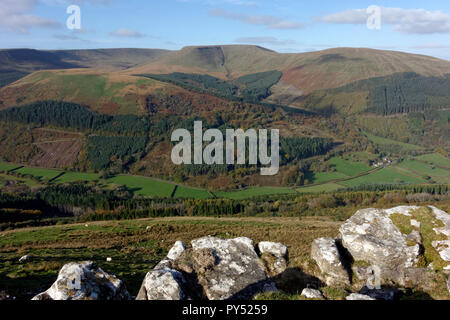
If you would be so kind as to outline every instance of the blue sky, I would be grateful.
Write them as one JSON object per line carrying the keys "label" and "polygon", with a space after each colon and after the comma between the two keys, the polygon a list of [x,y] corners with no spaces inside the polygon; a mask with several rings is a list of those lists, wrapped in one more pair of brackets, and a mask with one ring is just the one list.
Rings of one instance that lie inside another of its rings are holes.
{"label": "blue sky", "polygon": [[[302,52],[337,47],[365,47],[425,54],[450,60],[450,0],[410,1],[347,0],[337,1],[269,0],[265,1],[247,0],[55,0],[0,0],[0,31],[2,48],[69,49],[92,48],[116,48],[121,47],[178,49],[188,45],[233,44],[252,44],[259,45],[281,52]],[[69,30],[66,26],[67,15],[66,10],[70,4],[77,4],[81,10],[81,30]],[[381,30],[372,30],[367,27],[368,15],[366,9],[372,5],[379,6],[381,15]]]}

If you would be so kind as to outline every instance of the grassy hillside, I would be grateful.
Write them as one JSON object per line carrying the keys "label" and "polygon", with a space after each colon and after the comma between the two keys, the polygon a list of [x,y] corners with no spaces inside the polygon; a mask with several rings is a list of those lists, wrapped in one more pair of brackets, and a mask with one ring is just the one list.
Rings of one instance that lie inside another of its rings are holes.
{"label": "grassy hillside", "polygon": [[113,73],[101,72],[85,69],[75,69],[77,70],[51,71],[42,71],[34,73],[26,77],[7,87],[0,88],[0,108],[46,100],[67,101],[78,103],[90,106],[94,109],[107,114],[137,114],[142,113],[145,106],[145,95],[153,92],[158,89],[166,86],[166,84],[149,79],[135,77]]}
{"label": "grassy hillside", "polygon": [[[349,83],[359,80],[390,75],[395,73],[412,72],[425,76],[443,77],[450,72],[450,62],[430,57],[397,52],[358,48],[337,48],[317,52],[293,54],[280,54],[257,46],[207,46],[205,47],[186,47],[179,51],[169,53],[147,64],[128,70],[127,73],[138,74],[148,73],[165,74],[176,72],[206,74],[225,79],[235,79],[243,75],[273,70],[277,70],[283,73],[280,84],[275,91],[286,91],[294,95],[300,96],[308,94],[316,90],[340,87]],[[288,91],[292,87],[296,88],[296,92]]]}
{"label": "grassy hillside", "polygon": [[121,70],[136,66],[143,63],[147,63],[169,52],[168,50],[154,49],[104,49],[82,50],[56,50],[48,51],[28,49],[8,49],[0,50],[0,71],[4,70],[30,72],[41,70],[58,69],[85,68],[97,68],[111,70]]}

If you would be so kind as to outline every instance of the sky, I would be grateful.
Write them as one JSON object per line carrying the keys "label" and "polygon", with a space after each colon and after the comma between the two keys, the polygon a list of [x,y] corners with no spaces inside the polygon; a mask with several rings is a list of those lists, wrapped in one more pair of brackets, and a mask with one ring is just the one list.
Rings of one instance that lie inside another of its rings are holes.
{"label": "sky", "polygon": [[[418,53],[450,60],[450,0],[417,1],[335,0],[308,1],[302,0],[111,0],[0,0],[0,48],[72,49],[115,48],[158,48],[174,50],[193,45],[246,44],[258,45],[280,52],[305,52],[337,47],[362,47]],[[80,10],[78,29],[76,11],[67,12],[68,6],[76,5]],[[373,11],[367,11],[373,5]]]}

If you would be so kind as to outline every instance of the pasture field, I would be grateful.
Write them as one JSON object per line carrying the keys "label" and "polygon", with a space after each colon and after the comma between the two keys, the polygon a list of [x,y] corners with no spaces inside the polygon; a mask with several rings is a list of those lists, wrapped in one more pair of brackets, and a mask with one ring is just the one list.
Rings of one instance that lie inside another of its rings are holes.
{"label": "pasture field", "polygon": [[153,179],[144,177],[131,176],[125,175],[119,175],[112,178],[106,179],[107,183],[118,185],[123,185],[130,189],[133,194],[144,196],[151,196],[170,197],[174,190],[175,186],[174,184]]}
{"label": "pasture field", "polygon": [[271,187],[256,187],[254,188],[249,188],[244,190],[224,192],[225,191],[213,192],[219,198],[226,198],[236,200],[242,200],[254,197],[267,195],[288,194],[292,194],[296,192],[291,188]]}
{"label": "pasture field", "polygon": [[7,171],[14,169],[19,167],[19,165],[18,165],[7,163],[0,162],[0,172]]}
{"label": "pasture field", "polygon": [[49,169],[45,169],[29,167],[24,167],[14,171],[14,173],[18,173],[26,175],[30,175],[39,180],[50,180],[56,177],[62,173],[63,171]]}
{"label": "pasture field", "polygon": [[420,178],[407,175],[398,172],[392,168],[384,168],[380,170],[369,174],[368,175],[345,181],[343,181],[338,183],[348,187],[355,187],[360,185],[371,184],[390,184],[405,183],[418,184],[426,182],[426,180]]}
{"label": "pasture field", "polygon": [[0,174],[0,187],[4,187],[6,185],[6,181],[15,181],[23,183],[29,187],[34,187],[39,185],[39,183],[31,179],[23,178],[19,178],[17,177],[4,174]]}
{"label": "pasture field", "polygon": [[347,178],[350,177],[340,172],[324,172],[314,173],[310,172],[305,175],[305,178],[311,182],[315,184],[319,183],[323,183],[339,179]]}
{"label": "pasture field", "polygon": [[450,159],[440,154],[435,153],[431,154],[428,154],[419,156],[414,159],[424,161],[431,164],[448,168],[450,169]]}
{"label": "pasture field", "polygon": [[343,185],[335,183],[327,183],[327,184],[312,186],[308,187],[308,186],[300,188],[297,188],[296,191],[300,193],[315,193],[330,192],[337,191],[337,190],[345,188]]}
{"label": "pasture field", "polygon": [[327,161],[335,171],[331,172],[322,172],[316,173],[310,172],[305,175],[306,179],[315,184],[320,184],[340,179],[351,178],[372,169],[364,162],[358,161],[354,161],[340,157],[333,157]]}
{"label": "pasture field", "polygon": [[333,157],[328,161],[332,167],[333,167],[337,170],[336,171],[350,177],[369,171],[371,168],[366,163],[362,162],[357,162],[348,160],[338,157]]}
{"label": "pasture field", "polygon": [[174,198],[188,198],[193,199],[191,198],[198,199],[205,199],[212,198],[212,196],[208,191],[204,190],[190,188],[182,186],[177,186],[177,188],[174,195]]}
{"label": "pasture field", "polygon": [[95,174],[78,172],[74,172],[68,171],[70,172],[65,172],[64,174],[53,181],[55,183],[65,183],[69,182],[88,181],[95,181],[100,179],[100,175],[99,174]]}
{"label": "pasture field", "polygon": [[450,183],[450,170],[448,170],[415,160],[406,160],[395,166],[394,170],[408,175],[415,176],[421,178],[428,176],[438,183]]}

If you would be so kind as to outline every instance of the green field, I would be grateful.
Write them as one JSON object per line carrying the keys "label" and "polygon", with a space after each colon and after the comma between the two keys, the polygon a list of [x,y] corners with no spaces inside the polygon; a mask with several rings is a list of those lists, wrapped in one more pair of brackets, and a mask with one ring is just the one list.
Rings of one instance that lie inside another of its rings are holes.
{"label": "green field", "polygon": [[0,161],[0,172],[7,171],[20,167],[18,165],[7,163],[1,163]]}
{"label": "green field", "polygon": [[309,181],[315,184],[322,183],[335,180],[346,178],[348,178],[348,176],[340,172],[321,172],[319,173],[307,173],[305,176]]}
{"label": "green field", "polygon": [[107,182],[112,184],[119,185],[123,185],[130,189],[133,194],[145,196],[151,196],[170,197],[176,185],[169,183],[160,181],[149,178],[123,175],[119,175],[112,178],[107,179]]}
{"label": "green field", "polygon": [[321,185],[306,187],[304,187],[296,189],[297,192],[302,193],[313,193],[330,192],[337,191],[337,190],[345,188],[345,186],[339,184],[333,183],[328,183],[326,184]]}
{"label": "green field", "polygon": [[48,180],[52,179],[56,177],[64,171],[36,168],[29,167],[25,167],[14,171],[14,173],[18,173],[26,175],[30,175],[39,180]]}
{"label": "green field", "polygon": [[65,172],[64,175],[60,176],[52,182],[59,183],[75,182],[82,181],[93,181],[101,179],[99,174],[95,174],[76,172]]}
{"label": "green field", "polygon": [[237,191],[221,192],[213,192],[219,198],[226,198],[236,200],[241,200],[259,196],[271,195],[282,194],[292,194],[296,192],[292,189],[288,188],[274,187],[257,187],[253,188],[249,188],[244,190]]}
{"label": "green field", "polygon": [[348,160],[343,159],[339,157],[333,157],[328,161],[336,170],[338,172],[350,177],[369,171],[371,169],[366,163],[362,162],[356,162]]}
{"label": "green field", "polygon": [[321,172],[315,173],[311,172],[306,174],[305,178],[311,182],[311,183],[318,184],[341,179],[350,178],[356,176],[360,174],[368,171],[371,169],[365,162],[348,160],[340,157],[333,157],[327,161],[335,171],[331,172]]}
{"label": "green field", "polygon": [[20,178],[13,176],[2,174],[0,174],[0,187],[4,187],[6,183],[6,181],[10,180],[11,181],[15,181],[23,183],[28,186],[31,187],[37,186],[40,184],[35,181],[31,179],[24,178]]}
{"label": "green field", "polygon": [[435,153],[433,154],[428,154],[416,157],[415,159],[427,162],[427,163],[431,163],[431,164],[448,168],[450,168],[450,159],[440,154]]}
{"label": "green field", "polygon": [[182,186],[177,186],[176,193],[175,191],[174,198],[186,198],[203,199],[207,199],[212,197],[212,196],[208,191],[204,190],[190,188]]}
{"label": "green field", "polygon": [[430,165],[429,164],[414,160],[405,160],[392,169],[396,171],[407,175],[422,178],[428,176],[438,183],[450,183],[450,170],[448,170]]}
{"label": "green field", "polygon": [[419,150],[423,149],[422,147],[415,145],[401,142],[381,137],[370,134],[371,133],[364,132],[368,139],[374,143],[380,145],[396,145],[406,150]]}
{"label": "green field", "polygon": [[378,171],[368,174],[368,175],[345,181],[340,182],[338,183],[348,187],[355,187],[360,185],[369,184],[388,184],[405,183],[418,184],[426,182],[424,179],[403,174],[398,172],[392,168],[385,168]]}

